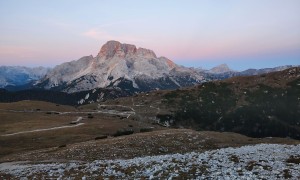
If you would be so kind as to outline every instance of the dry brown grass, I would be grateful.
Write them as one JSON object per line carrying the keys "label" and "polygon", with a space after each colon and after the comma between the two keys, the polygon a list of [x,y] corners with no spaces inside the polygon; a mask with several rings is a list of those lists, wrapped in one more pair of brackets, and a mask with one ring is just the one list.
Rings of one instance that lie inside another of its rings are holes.
{"label": "dry brown grass", "polygon": [[77,115],[64,115],[52,114],[48,114],[44,112],[23,113],[21,112],[8,112],[0,111],[0,118],[1,116],[0,123],[1,123],[0,130],[0,136],[4,134],[15,133],[15,132],[26,131],[37,129],[54,127],[66,125],[70,122],[76,119]]}
{"label": "dry brown grass", "polygon": [[[67,106],[60,106],[50,103],[43,102],[21,101],[23,102],[11,103],[1,103],[0,108],[8,110],[23,110],[32,107],[33,111],[27,112],[0,111],[0,157],[14,153],[23,152],[31,150],[35,150],[45,148],[56,147],[64,145],[68,145],[73,143],[93,140],[97,137],[104,135],[111,135],[122,129],[130,127],[132,129],[136,132],[139,132],[141,128],[149,127],[149,125],[141,122],[133,121],[132,118],[125,119],[121,119],[115,115],[103,114],[93,114],[93,118],[88,118],[89,112],[77,114],[76,113],[70,114],[57,114],[53,113],[49,114],[46,112],[53,111],[58,111],[62,112],[69,111],[76,111],[75,108]],[[80,116],[84,118],[79,123],[84,123],[84,125],[68,128],[47,131],[26,133],[10,136],[1,136],[3,135],[12,133],[57,127],[62,126],[70,126],[72,121],[76,120]],[[33,110],[38,107],[42,110],[39,111]],[[157,126],[156,128],[161,128]]]}
{"label": "dry brown grass", "polygon": [[211,132],[207,131],[200,132],[187,129],[169,129],[167,130],[163,130],[144,133],[139,133],[131,135],[118,137],[114,138],[110,137],[106,139],[93,140],[84,142],[69,144],[68,142],[66,147],[60,148],[56,147],[43,149],[20,154],[18,155],[10,155],[2,158],[1,161],[14,161],[18,160],[21,161],[26,160],[39,161],[53,159],[58,160],[75,160],[92,161],[98,159],[124,159],[152,155],[157,155],[177,153],[184,153],[193,151],[198,152],[225,147],[238,147],[244,145],[262,143],[298,144],[300,142],[294,140],[278,138],[257,139],[249,138],[240,134]]}
{"label": "dry brown grass", "polygon": [[38,109],[40,109],[42,111],[75,111],[76,109],[75,107],[64,105],[60,105],[52,103],[40,101],[37,101],[26,100],[22,101],[9,103],[0,103],[0,109],[11,110],[19,110],[23,111],[24,110],[31,111],[35,111]]}
{"label": "dry brown grass", "polygon": [[[68,145],[73,143],[87,141],[92,140],[99,136],[104,135],[109,135],[113,134],[120,129],[126,127],[130,124],[134,126],[132,128],[135,132],[139,132],[140,128],[148,126],[131,120],[120,120],[113,117],[105,117],[98,115],[94,115],[96,116],[92,119],[85,118],[82,122],[86,124],[81,126],[69,128],[54,130],[39,132],[34,132],[3,137],[4,136],[0,136],[0,155],[5,155],[13,153],[44,148],[55,147],[66,144]],[[17,123],[3,126],[8,128],[11,127],[7,132],[15,132],[38,128],[55,127],[62,125],[69,125],[68,123],[75,118],[67,117],[60,117],[54,116],[53,121],[49,120],[42,125],[38,125],[39,118],[35,121],[31,120],[27,122]],[[62,121],[57,123],[54,121],[58,121],[60,120]],[[13,126],[15,124],[17,128]],[[22,125],[23,127],[17,127]]]}
{"label": "dry brown grass", "polygon": [[[300,142],[291,139],[275,138],[256,139],[233,133],[225,133],[204,131],[200,132],[186,129],[167,129],[153,124],[144,117],[150,115],[155,116],[158,110],[150,107],[155,107],[164,108],[159,104],[160,100],[157,96],[150,104],[151,97],[141,93],[133,103],[130,97],[106,102],[106,104],[118,104],[117,101],[122,101],[122,104],[134,108],[137,115],[133,115],[129,118],[122,119],[116,115],[102,114],[93,114],[93,118],[88,118],[89,112],[81,114],[48,114],[39,111],[29,112],[17,112],[1,111],[0,114],[0,161],[23,160],[48,160],[53,158],[63,160],[86,160],[103,159],[130,158],[142,156],[176,153],[182,153],[194,151],[201,151],[225,147],[236,147],[249,144],[266,143],[273,143],[296,144]],[[12,136],[1,136],[4,134],[30,130],[68,125],[79,116],[82,116],[84,125],[70,128],[39,132],[20,134]],[[112,138],[111,136],[118,131],[123,129],[133,129],[136,134]],[[30,105],[29,101],[16,103],[8,104],[6,109],[21,109]],[[92,104],[81,107],[76,111],[92,111],[97,108],[98,104]],[[65,107],[61,109],[54,109],[60,106],[49,103],[49,110],[62,110],[60,111],[72,110],[73,107]],[[32,102],[32,107],[39,107],[47,109],[47,103],[42,102]],[[153,132],[139,133],[142,128],[154,127]],[[106,135],[110,136],[106,139],[93,140],[97,137],[107,136]],[[145,106],[129,106],[133,104]],[[6,106],[2,103],[2,109]],[[122,111],[125,109],[117,109]]]}

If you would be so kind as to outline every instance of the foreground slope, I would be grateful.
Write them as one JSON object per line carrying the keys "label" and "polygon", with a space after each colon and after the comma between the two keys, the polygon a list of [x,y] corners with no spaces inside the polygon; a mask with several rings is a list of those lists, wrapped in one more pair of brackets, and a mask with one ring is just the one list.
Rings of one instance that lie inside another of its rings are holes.
{"label": "foreground slope", "polygon": [[[166,96],[171,92],[165,91],[138,95],[134,97],[120,99],[99,104],[89,104],[77,108],[44,102],[25,101],[14,103],[0,103],[1,124],[0,133],[0,179],[18,179],[22,178],[35,179],[66,179],[70,178],[81,179],[97,179],[101,178],[130,179],[138,178],[145,179],[159,178],[163,179],[170,178],[188,179],[219,178],[239,179],[254,178],[284,178],[299,179],[299,167],[300,156],[299,141],[288,138],[252,138],[235,133],[225,132],[197,131],[189,129],[167,129],[158,125],[164,123],[155,121],[154,117],[163,119],[169,117],[167,112],[175,112],[165,98],[160,105],[161,98]],[[126,135],[123,130],[134,134]]]}
{"label": "foreground slope", "polygon": [[53,163],[46,162],[37,164],[25,162],[6,163],[0,164],[0,176],[5,179],[17,179],[21,177],[26,177],[32,179],[64,178],[99,179],[105,178],[114,179],[154,179],[158,178],[165,179],[253,179],[300,179],[300,167],[299,163],[300,159],[300,145],[295,146],[291,145],[259,144],[261,145],[247,146],[236,148],[228,148],[209,151],[202,153],[171,154],[160,156],[152,156],[137,158],[126,160],[97,160],[90,162],[75,161],[66,163],[61,162]]}
{"label": "foreground slope", "polygon": [[[173,153],[202,152],[207,150],[261,143],[280,143],[297,144],[297,141],[290,139],[273,138],[261,139],[255,139],[233,133],[203,132],[185,129],[167,129],[147,119],[145,115],[153,114],[152,112],[142,111],[142,104],[128,105],[121,105],[99,104],[96,106],[93,104],[82,106],[77,108],[44,102],[32,101],[22,101],[14,103],[0,103],[0,121],[1,125],[0,132],[0,161],[40,161],[53,159],[53,161],[62,160],[69,161],[73,160],[88,161],[99,159],[133,158],[143,156],[167,154]],[[128,136],[124,136],[126,131],[135,134]],[[158,109],[152,108],[146,108],[155,111]]]}
{"label": "foreground slope", "polygon": [[[167,154],[195,152],[202,152],[221,148],[232,147],[238,147],[246,145],[253,145],[262,143],[281,144],[299,144],[299,141],[285,138],[252,138],[235,133],[225,132],[224,133],[209,131],[196,131],[189,129],[157,129],[151,132],[137,133],[130,135],[126,135],[118,137],[112,137],[96,140],[92,139],[92,137],[82,142],[68,141],[65,147],[54,146],[49,148],[44,148],[36,147],[36,150],[24,149],[27,147],[23,146],[24,150],[16,153],[1,157],[0,162],[15,161],[29,161],[38,162],[50,160],[55,162],[58,161],[70,161],[74,160],[79,161],[92,161],[100,159],[129,159],[137,157],[161,155]],[[92,133],[85,133],[86,137]],[[69,134],[71,132],[66,131],[65,134]],[[45,138],[52,136],[48,134]],[[111,127],[110,130],[114,130]]]}
{"label": "foreground slope", "polygon": [[154,131],[164,128],[157,125],[153,125],[146,122],[139,122],[132,119],[136,112],[131,107],[121,106],[102,106],[101,109],[90,108],[80,109],[75,107],[56,104],[46,102],[32,101],[19,101],[21,102],[9,103],[0,103],[0,158],[4,156],[20,152],[24,152],[30,150],[34,150],[53,147],[57,147],[78,142],[93,140],[98,137],[118,136],[122,130],[126,130],[131,133],[135,133],[147,128]]}
{"label": "foreground slope", "polygon": [[277,178],[290,177],[295,178],[299,177],[299,160],[300,156],[299,152],[299,142],[291,139],[275,138],[256,139],[233,133],[222,133],[205,131],[199,132],[186,129],[170,129],[151,132],[139,133],[131,135],[97,140],[92,140],[85,142],[70,144],[64,147],[55,147],[26,152],[19,153],[1,158],[1,161],[7,161],[0,164],[0,177],[3,179],[17,179],[21,177],[44,179],[53,178],[99,179],[104,178],[126,179],[139,178],[178,178],[182,179],[191,178],[254,178],[273,177]]}

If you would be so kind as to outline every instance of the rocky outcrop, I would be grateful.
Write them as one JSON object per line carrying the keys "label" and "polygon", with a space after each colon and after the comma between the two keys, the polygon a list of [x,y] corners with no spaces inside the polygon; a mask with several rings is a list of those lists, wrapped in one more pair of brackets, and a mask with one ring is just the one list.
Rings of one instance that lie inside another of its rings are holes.
{"label": "rocky outcrop", "polygon": [[[75,61],[68,62],[57,66],[39,82],[38,86],[47,89],[54,89],[70,93],[75,92],[89,90],[96,88],[117,87],[122,89],[124,84],[127,84],[125,88],[137,91],[147,91],[157,89],[163,89],[176,88],[184,86],[190,86],[203,81],[205,79],[196,70],[189,68],[182,67],[177,65],[166,57],[157,57],[155,53],[151,50],[143,48],[136,48],[136,46],[128,44],[123,44],[117,41],[109,41],[101,47],[97,57],[87,56]],[[131,82],[132,87],[128,87],[128,82]]]}
{"label": "rocky outcrop", "polygon": [[230,69],[227,64],[222,64],[220,65],[215,67],[209,70],[210,73],[218,74],[223,73],[230,72],[234,71]]}
{"label": "rocky outcrop", "polygon": [[100,50],[100,51],[97,56],[99,58],[109,59],[115,57],[124,58],[127,56],[131,56],[135,54],[136,54],[137,50],[136,46],[128,44],[121,44],[120,42],[116,41],[109,41],[105,44],[104,44]]}
{"label": "rocky outcrop", "polygon": [[124,58],[128,57],[129,58],[134,56],[138,56],[144,58],[157,58],[154,52],[151,50],[143,48],[139,48],[137,49],[135,45],[125,44],[121,44],[120,42],[116,41],[108,41],[107,43],[103,45],[99,52],[97,57],[100,58],[108,59],[116,57],[119,58]]}

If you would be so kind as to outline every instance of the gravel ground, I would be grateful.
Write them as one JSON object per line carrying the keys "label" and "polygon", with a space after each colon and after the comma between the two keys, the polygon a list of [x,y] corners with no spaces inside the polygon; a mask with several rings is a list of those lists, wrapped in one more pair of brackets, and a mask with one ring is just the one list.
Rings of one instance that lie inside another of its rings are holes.
{"label": "gravel ground", "polygon": [[226,148],[209,151],[202,153],[197,153],[193,152],[184,154],[173,154],[157,156],[149,156],[124,160],[96,160],[92,162],[83,162],[77,161],[65,163],[48,163],[12,162],[0,164],[0,179],[31,179],[35,178],[40,179],[97,179],[105,178],[126,179],[211,179],[283,179],[287,178],[292,179],[300,179],[300,145],[259,144],[257,145],[245,146],[238,148]]}

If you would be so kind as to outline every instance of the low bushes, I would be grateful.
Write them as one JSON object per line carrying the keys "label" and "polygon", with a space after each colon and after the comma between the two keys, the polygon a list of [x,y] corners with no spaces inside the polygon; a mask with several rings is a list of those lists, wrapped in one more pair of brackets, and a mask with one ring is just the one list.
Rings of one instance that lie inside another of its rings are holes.
{"label": "low bushes", "polygon": [[112,135],[115,137],[126,135],[129,135],[134,133],[135,132],[131,129],[123,129],[119,130],[115,133]]}
{"label": "low bushes", "polygon": [[96,140],[105,139],[109,136],[105,135],[100,135],[102,136],[98,136],[94,139]]}
{"label": "low bushes", "polygon": [[152,127],[144,127],[146,128],[141,128],[140,130],[141,134],[143,132],[149,132],[153,131],[154,128]]}

